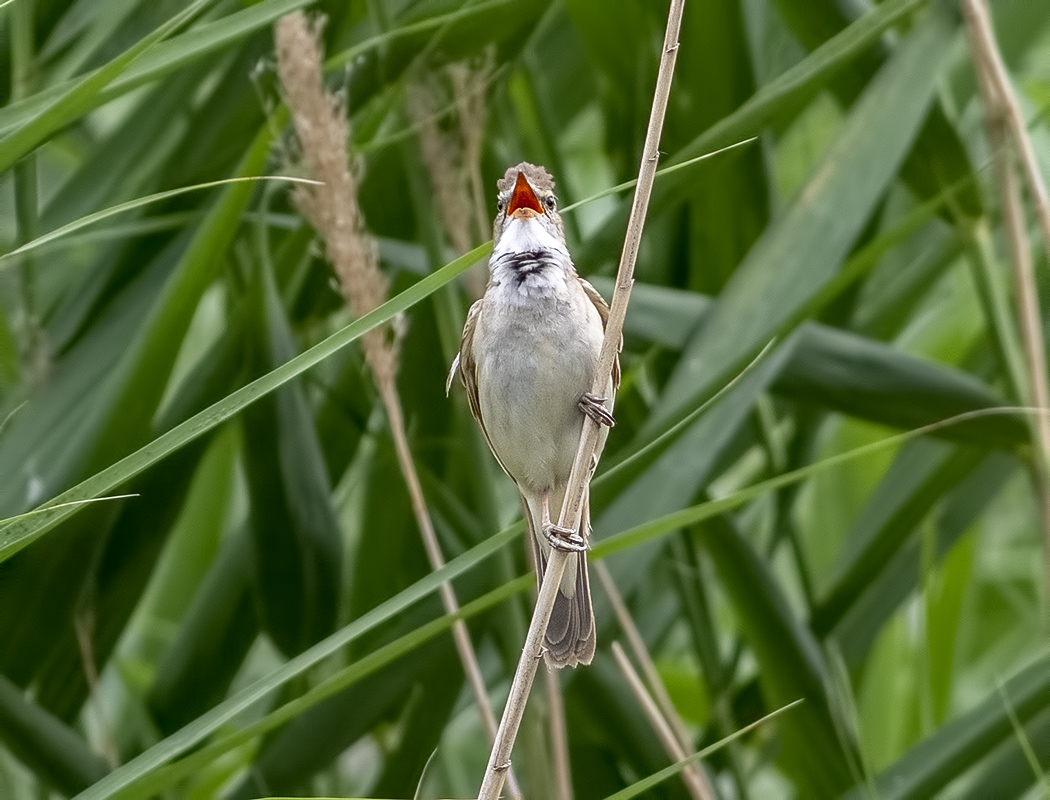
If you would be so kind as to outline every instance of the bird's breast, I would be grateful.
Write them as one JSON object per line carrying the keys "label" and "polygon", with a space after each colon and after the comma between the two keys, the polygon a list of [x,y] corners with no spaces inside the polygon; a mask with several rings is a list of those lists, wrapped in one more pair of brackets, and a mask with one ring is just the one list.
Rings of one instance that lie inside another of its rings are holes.
{"label": "bird's breast", "polygon": [[[480,409],[485,428],[496,454],[517,483],[528,492],[540,492],[567,481],[579,439],[583,418],[577,404],[582,394],[590,389],[604,332],[599,315],[578,285],[565,282],[562,291],[551,291],[531,297],[528,302],[518,302],[517,286],[491,286],[479,319],[474,341]],[[514,291],[514,300],[506,297]]]}

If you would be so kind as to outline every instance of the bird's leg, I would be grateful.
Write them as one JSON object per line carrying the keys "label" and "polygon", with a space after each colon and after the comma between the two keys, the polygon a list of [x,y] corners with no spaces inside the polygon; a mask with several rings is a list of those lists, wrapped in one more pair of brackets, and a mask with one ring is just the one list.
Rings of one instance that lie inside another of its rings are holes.
{"label": "bird's leg", "polygon": [[542,503],[541,526],[544,534],[552,548],[568,552],[584,552],[587,548],[586,542],[577,531],[554,524],[551,520],[549,505],[549,492],[544,491],[542,495]]}
{"label": "bird's leg", "polygon": [[612,413],[604,405],[607,400],[605,397],[597,397],[589,392],[585,392],[578,402],[578,407],[598,425],[601,426],[611,427],[615,425],[615,420]]}

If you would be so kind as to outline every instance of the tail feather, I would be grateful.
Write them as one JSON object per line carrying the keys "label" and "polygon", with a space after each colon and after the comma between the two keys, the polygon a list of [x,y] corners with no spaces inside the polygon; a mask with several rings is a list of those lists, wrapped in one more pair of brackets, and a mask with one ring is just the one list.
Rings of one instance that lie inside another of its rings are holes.
{"label": "tail feather", "polygon": [[[595,652],[596,638],[585,551],[569,557],[555,600],[545,638],[545,658],[549,666],[560,667],[590,664]],[[539,503],[523,496],[522,500],[529,526],[538,582],[542,582],[551,548],[540,527],[541,516]],[[589,534],[589,508],[586,497],[580,527]],[[559,508],[562,500],[558,497],[556,506],[552,499],[551,508]]]}

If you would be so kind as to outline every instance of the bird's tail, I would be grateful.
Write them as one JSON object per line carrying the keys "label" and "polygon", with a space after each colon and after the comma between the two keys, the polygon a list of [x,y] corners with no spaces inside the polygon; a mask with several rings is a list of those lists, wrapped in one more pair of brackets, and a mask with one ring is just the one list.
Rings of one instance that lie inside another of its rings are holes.
{"label": "bird's tail", "polygon": [[[549,666],[560,667],[591,663],[595,650],[596,639],[585,552],[570,554],[556,597],[545,638],[545,658]],[[529,525],[538,581],[542,581],[551,548],[542,530],[541,502],[539,498],[531,499],[522,494],[522,502]],[[584,496],[581,529],[587,539],[590,532],[589,493]],[[550,493],[549,507],[556,520],[563,502],[563,491]]]}

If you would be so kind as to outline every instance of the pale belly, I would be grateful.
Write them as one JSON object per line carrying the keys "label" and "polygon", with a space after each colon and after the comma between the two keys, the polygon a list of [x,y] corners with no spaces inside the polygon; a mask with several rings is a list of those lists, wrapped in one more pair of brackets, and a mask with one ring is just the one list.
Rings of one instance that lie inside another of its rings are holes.
{"label": "pale belly", "polygon": [[526,305],[486,309],[477,325],[486,329],[482,340],[490,344],[485,348],[476,348],[480,410],[494,451],[511,476],[526,493],[538,494],[567,482],[582,430],[583,414],[577,405],[581,396],[591,388],[603,330],[594,307],[584,298],[571,304],[588,315],[589,325],[577,325],[569,321],[581,314],[568,314],[566,300],[536,300]]}

